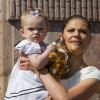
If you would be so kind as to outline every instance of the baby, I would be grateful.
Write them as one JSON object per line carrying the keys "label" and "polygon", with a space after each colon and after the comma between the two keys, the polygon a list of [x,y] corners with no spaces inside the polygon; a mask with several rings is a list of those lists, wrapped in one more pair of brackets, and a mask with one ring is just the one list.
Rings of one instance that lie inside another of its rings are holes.
{"label": "baby", "polygon": [[[53,64],[52,60],[54,59],[51,52],[55,51],[55,48],[57,52],[57,45],[54,43],[52,43],[48,45],[44,42],[43,41],[47,33],[48,27],[48,20],[43,11],[39,9],[32,9],[34,10],[26,11],[21,17],[21,28],[20,30],[21,34],[25,39],[20,42],[15,48],[19,50],[19,54],[20,53],[24,52],[29,58],[29,59],[33,66],[34,64],[34,69],[33,72],[31,71],[20,70],[20,58],[19,58],[12,71],[9,82],[5,97],[5,100],[41,100],[48,99],[48,90],[47,92],[42,82],[39,78],[37,74],[34,71],[36,69],[40,69],[44,67],[48,64],[48,61],[52,62]],[[52,67],[50,68],[49,66],[47,67],[50,72],[54,75],[56,76],[60,71],[60,67],[51,66],[50,62],[49,65]],[[59,58],[58,62],[59,64],[59,62],[63,63],[63,60],[60,60]],[[60,48],[59,51],[62,51]],[[56,77],[57,79],[59,78],[57,77]],[[62,71],[61,74],[63,71],[62,69]],[[57,57],[56,58],[58,59]],[[63,64],[62,65],[63,67]]]}
{"label": "baby", "polygon": [[[21,17],[21,27],[20,32],[21,34],[25,39],[20,42],[15,48],[19,50],[19,54],[20,53],[24,52],[27,56],[28,55],[30,62],[32,62],[34,66],[36,69],[40,69],[47,65],[48,61],[48,54],[54,50],[56,48],[52,44],[48,45],[45,43],[43,41],[47,33],[48,27],[48,20],[43,11],[39,9],[32,9],[34,10],[26,11],[25,11],[23,15]],[[48,90],[47,92],[42,82],[39,78],[37,74],[34,72],[30,71],[20,70],[20,57],[17,62],[13,68],[9,81],[5,97],[4,99],[7,100],[43,100],[47,98],[48,98]]]}

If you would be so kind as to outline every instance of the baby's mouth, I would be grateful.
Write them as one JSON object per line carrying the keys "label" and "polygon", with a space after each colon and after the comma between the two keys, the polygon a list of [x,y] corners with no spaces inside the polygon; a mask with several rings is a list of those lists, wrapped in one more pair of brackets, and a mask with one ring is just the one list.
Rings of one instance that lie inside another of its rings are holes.
{"label": "baby's mouth", "polygon": [[39,38],[41,37],[37,35],[32,38]]}

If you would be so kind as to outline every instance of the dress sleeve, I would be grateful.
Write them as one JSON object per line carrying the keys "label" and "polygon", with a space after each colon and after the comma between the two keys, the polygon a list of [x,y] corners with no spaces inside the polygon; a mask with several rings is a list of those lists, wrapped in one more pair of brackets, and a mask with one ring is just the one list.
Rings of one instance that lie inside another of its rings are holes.
{"label": "dress sleeve", "polygon": [[15,48],[19,50],[19,52],[23,52],[28,55],[33,54],[37,54],[35,53],[40,54],[41,53],[41,49],[39,44],[37,43],[31,42],[27,40],[22,40],[21,42],[17,44]]}

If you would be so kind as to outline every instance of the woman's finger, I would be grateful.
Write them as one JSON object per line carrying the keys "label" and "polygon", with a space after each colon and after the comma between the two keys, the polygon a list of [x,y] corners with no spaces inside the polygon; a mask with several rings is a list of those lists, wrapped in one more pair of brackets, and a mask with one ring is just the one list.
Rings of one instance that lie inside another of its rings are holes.
{"label": "woman's finger", "polygon": [[22,53],[19,53],[19,56],[27,57],[28,55],[27,56],[24,52],[20,52]]}
{"label": "woman's finger", "polygon": [[29,61],[28,57],[21,56],[20,59],[21,64],[23,62],[29,62]]}
{"label": "woman's finger", "polygon": [[27,55],[23,54],[20,56],[20,67],[18,67],[22,70],[28,70],[33,71],[34,69],[34,68],[31,64]]}
{"label": "woman's finger", "polygon": [[22,67],[26,66],[29,67],[30,66],[30,62],[28,61],[21,61],[20,66]]}

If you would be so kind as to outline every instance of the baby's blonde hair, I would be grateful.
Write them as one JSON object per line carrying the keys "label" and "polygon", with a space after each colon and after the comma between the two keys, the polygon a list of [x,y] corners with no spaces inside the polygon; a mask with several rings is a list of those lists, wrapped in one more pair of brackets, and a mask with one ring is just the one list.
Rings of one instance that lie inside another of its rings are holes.
{"label": "baby's blonde hair", "polygon": [[36,8],[35,8],[30,10],[26,10],[22,13],[21,20],[21,29],[24,25],[24,22],[26,17],[28,16],[26,15],[33,16],[39,16],[44,18],[45,20],[45,22],[48,28],[48,18],[42,9]]}

